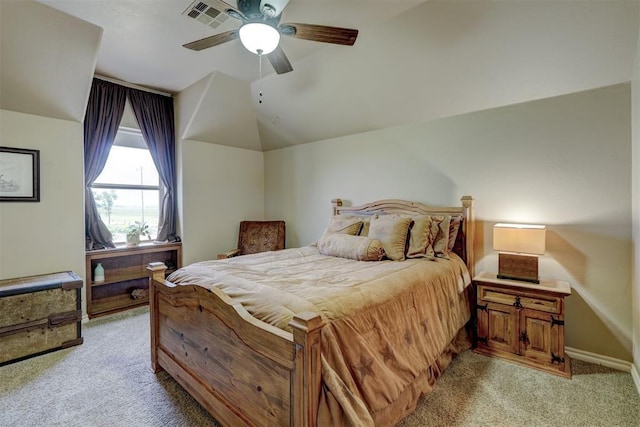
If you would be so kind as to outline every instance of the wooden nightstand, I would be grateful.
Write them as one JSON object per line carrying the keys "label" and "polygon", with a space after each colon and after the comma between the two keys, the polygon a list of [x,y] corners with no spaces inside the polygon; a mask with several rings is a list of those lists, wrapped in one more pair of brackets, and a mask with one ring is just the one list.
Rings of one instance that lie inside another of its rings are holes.
{"label": "wooden nightstand", "polygon": [[562,281],[541,280],[539,284],[535,284],[511,280],[499,279],[493,274],[482,272],[473,279],[477,292],[477,345],[474,351],[489,356],[496,356],[567,378],[571,377],[570,361],[564,350],[564,298],[572,293],[569,283]]}

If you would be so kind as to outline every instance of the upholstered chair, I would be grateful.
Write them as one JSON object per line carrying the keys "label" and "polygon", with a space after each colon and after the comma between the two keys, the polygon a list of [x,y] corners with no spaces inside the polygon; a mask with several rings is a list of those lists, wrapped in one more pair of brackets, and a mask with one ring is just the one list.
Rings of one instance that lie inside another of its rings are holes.
{"label": "upholstered chair", "polygon": [[251,254],[268,251],[280,250],[285,248],[285,221],[241,221],[239,229],[238,245],[237,249],[222,254],[218,254],[217,259],[223,259],[230,258],[235,256]]}

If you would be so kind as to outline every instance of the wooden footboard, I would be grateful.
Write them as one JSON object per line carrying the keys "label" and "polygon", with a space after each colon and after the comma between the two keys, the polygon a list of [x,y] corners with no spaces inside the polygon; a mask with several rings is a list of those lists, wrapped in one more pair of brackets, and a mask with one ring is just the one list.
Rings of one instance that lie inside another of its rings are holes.
{"label": "wooden footboard", "polygon": [[164,369],[202,405],[213,416],[224,425],[275,426],[315,426],[316,422],[321,381],[320,340],[321,317],[313,313],[299,313],[290,323],[294,333],[289,333],[253,318],[239,303],[233,303],[228,296],[216,289],[209,290],[199,286],[177,286],[165,280],[165,267],[163,263],[151,263],[148,268],[150,275],[151,362],[154,372]]}

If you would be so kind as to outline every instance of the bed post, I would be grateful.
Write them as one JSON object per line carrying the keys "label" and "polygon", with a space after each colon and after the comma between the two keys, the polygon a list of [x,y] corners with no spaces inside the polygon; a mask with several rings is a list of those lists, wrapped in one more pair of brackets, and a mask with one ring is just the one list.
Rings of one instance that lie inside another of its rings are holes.
{"label": "bed post", "polygon": [[317,313],[304,312],[295,315],[289,325],[292,329],[295,348],[295,360],[292,381],[292,410],[291,425],[298,427],[315,427],[316,423],[320,395],[321,381],[320,334],[323,321]]}
{"label": "bed post", "polygon": [[159,329],[159,316],[157,296],[157,288],[155,282],[163,283],[165,279],[165,272],[167,268],[163,262],[153,262],[148,264],[147,270],[149,271],[149,295],[150,317],[150,338],[151,360],[151,368],[154,373],[158,373],[162,368],[158,365],[157,354],[157,348]]}
{"label": "bed post", "polygon": [[475,274],[475,250],[474,246],[475,236],[475,219],[473,205],[473,198],[470,196],[463,196],[461,200],[464,211],[465,221],[465,243],[466,245],[465,250],[467,266],[471,277],[473,278]]}
{"label": "bed post", "polygon": [[333,208],[333,215],[337,215],[338,213],[339,208],[342,207],[343,203],[341,199],[339,198],[335,198],[337,199],[332,199],[331,201]]}

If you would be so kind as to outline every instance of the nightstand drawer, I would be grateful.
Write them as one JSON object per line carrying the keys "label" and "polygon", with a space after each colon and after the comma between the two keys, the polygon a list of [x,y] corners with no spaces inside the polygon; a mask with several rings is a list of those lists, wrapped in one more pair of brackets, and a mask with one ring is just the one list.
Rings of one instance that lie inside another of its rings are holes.
{"label": "nightstand drawer", "polygon": [[516,299],[516,295],[506,293],[502,290],[495,289],[482,286],[478,288],[478,294],[479,298],[483,303],[490,302],[501,304],[510,305],[515,305]]}
{"label": "nightstand drawer", "polygon": [[550,313],[561,313],[561,299],[551,297],[547,298],[522,296],[520,300],[521,305],[525,308],[527,308]]}
{"label": "nightstand drawer", "polygon": [[560,313],[562,310],[562,299],[556,297],[535,295],[537,296],[528,295],[523,292],[510,292],[503,289],[489,287],[483,286],[479,286],[478,291],[479,302],[489,302],[532,309],[544,312],[553,313]]}

